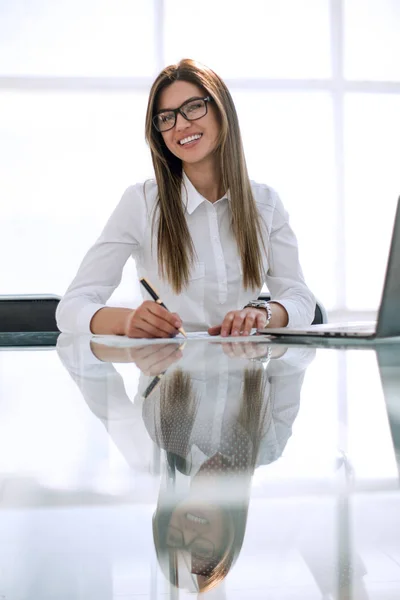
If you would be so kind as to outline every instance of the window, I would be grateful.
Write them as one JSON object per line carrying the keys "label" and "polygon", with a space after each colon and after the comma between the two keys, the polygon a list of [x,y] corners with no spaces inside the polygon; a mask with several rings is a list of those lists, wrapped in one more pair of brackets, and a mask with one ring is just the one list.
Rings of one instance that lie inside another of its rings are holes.
{"label": "window", "polygon": [[[281,195],[298,238],[302,265],[309,285],[329,310],[374,310],[378,305],[399,184],[398,167],[400,126],[399,7],[397,0],[249,0],[245,2],[204,0],[201,7],[179,0],[76,0],[55,3],[48,0],[17,0],[0,3],[0,196],[3,210],[0,225],[0,293],[64,292],[87,248],[94,241],[125,188],[152,175],[150,154],[144,140],[144,122],[148,92],[153,79],[162,67],[183,57],[193,57],[209,65],[227,81],[238,109],[250,178],[272,185]],[[134,305],[138,295],[134,267],[128,263],[122,285],[112,298],[116,303]]]}

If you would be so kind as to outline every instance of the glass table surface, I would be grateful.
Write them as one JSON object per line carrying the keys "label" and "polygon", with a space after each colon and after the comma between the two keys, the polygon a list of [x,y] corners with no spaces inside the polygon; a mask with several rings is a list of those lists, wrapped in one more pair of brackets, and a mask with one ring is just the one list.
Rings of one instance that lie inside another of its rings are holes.
{"label": "glass table surface", "polygon": [[400,598],[400,345],[392,344],[356,349],[285,346],[269,342],[266,338],[136,341],[114,346],[105,339],[59,335],[56,347],[44,338],[41,345],[17,344],[0,348],[0,598],[10,600],[84,600],[181,599],[185,598],[303,600],[352,599],[391,600]]}

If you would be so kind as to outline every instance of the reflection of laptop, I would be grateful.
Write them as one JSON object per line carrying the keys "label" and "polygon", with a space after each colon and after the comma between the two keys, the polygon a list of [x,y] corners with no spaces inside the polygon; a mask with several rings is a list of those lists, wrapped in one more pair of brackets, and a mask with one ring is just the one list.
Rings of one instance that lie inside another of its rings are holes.
{"label": "reflection of laptop", "polygon": [[376,340],[400,336],[400,197],[397,206],[388,261],[381,303],[379,309],[377,322],[364,323],[328,324],[305,326],[294,329],[288,328],[269,328],[258,330],[258,333],[270,335],[275,339],[285,336],[300,338],[305,337],[315,337],[354,338],[362,340]]}
{"label": "reflection of laptop", "polygon": [[[386,403],[389,423],[391,431],[394,448],[396,454],[397,460],[400,461],[400,345],[388,344],[377,347],[376,352],[382,386]],[[399,461],[398,466],[400,467]]]}

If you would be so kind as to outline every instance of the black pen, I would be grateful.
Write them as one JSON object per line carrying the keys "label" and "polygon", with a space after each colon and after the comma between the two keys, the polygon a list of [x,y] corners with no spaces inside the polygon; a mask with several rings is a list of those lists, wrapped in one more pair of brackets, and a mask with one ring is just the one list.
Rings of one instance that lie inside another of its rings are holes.
{"label": "black pen", "polygon": [[[152,286],[146,278],[142,277],[141,279],[140,277],[140,282],[147,291],[151,296],[156,303],[168,310],[166,306],[162,301]],[[186,337],[187,337],[186,333],[183,327],[182,327],[177,330]]]}

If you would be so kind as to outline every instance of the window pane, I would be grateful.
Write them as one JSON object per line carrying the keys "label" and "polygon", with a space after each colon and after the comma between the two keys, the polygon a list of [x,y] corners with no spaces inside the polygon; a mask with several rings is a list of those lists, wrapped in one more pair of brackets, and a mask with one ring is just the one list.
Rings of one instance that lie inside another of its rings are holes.
{"label": "window pane", "polygon": [[396,0],[346,0],[344,4],[345,14],[345,76],[350,79],[367,80],[386,80],[400,81],[400,2]]}
{"label": "window pane", "polygon": [[0,293],[35,293],[46,292],[63,293],[76,271],[84,253],[99,234],[114,207],[128,185],[144,180],[152,174],[150,153],[144,141],[144,125],[147,94],[127,94],[29,93],[3,92],[0,96],[0,197],[2,201],[2,217],[0,223]]}
{"label": "window pane", "polygon": [[239,116],[250,177],[258,182],[270,185],[276,189],[290,215],[291,221],[300,245],[300,257],[307,283],[327,308],[334,308],[335,296],[335,262],[336,232],[333,125],[331,97],[326,93],[275,93],[245,92],[232,90]]}
{"label": "window pane", "polygon": [[375,309],[379,306],[396,203],[400,188],[399,159],[400,117],[400,96],[352,94],[347,97],[345,119],[346,213],[346,254],[348,309]]}
{"label": "window pane", "polygon": [[155,71],[155,62],[153,24],[153,3],[146,0],[68,0],[68,2],[55,2],[51,0],[13,0],[0,3],[0,74],[8,75],[109,76],[143,76]]}
{"label": "window pane", "polygon": [[330,49],[329,4],[328,0],[278,0],[249,0],[245,3],[232,0],[228,1],[203,0],[200,5],[182,0],[165,0],[165,54],[167,63],[173,63],[184,57],[194,58],[209,66],[223,77],[268,77],[315,78],[328,77],[330,73]]}

